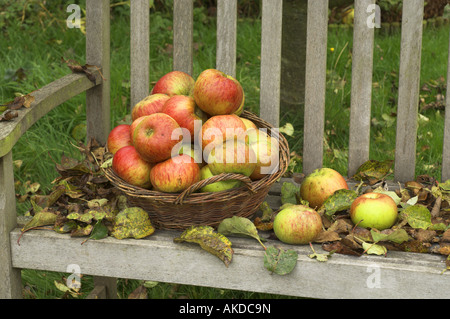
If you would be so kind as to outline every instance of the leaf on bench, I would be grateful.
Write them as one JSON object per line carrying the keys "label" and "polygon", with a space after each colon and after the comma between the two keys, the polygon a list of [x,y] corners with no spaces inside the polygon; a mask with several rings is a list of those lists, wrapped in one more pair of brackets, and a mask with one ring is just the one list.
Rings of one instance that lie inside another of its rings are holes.
{"label": "leaf on bench", "polygon": [[210,226],[192,226],[187,229],[178,237],[173,239],[175,243],[189,242],[199,244],[201,248],[216,256],[220,259],[225,263],[226,267],[228,267],[232,260],[232,257],[234,253],[231,247],[231,243],[228,238],[224,236],[224,235],[214,231],[214,229]]}
{"label": "leaf on bench", "polygon": [[138,239],[147,237],[154,233],[155,229],[152,225],[149,217],[147,212],[145,212],[142,208],[136,207],[130,207],[125,209],[118,213],[114,220],[114,224],[113,229],[111,235],[118,239],[133,238]]}
{"label": "leaf on bench", "polygon": [[295,251],[290,249],[288,250],[283,250],[281,247],[269,246],[266,250],[264,258],[264,267],[273,273],[280,275],[285,275],[291,272],[295,267],[297,263],[298,253]]}
{"label": "leaf on bench", "polygon": [[223,235],[227,236],[228,235],[234,235],[253,238],[255,239],[265,248],[259,235],[256,227],[253,222],[249,219],[244,217],[236,216],[232,216],[234,217],[224,219],[219,225],[217,231]]}
{"label": "leaf on bench", "polygon": [[94,67],[98,69],[99,71],[99,68],[95,66],[86,64],[82,65],[78,62],[72,59],[66,60],[62,57],[61,56],[61,61],[66,64],[70,68],[73,73],[84,73],[90,81],[96,84],[96,80],[95,75],[94,75],[87,69],[90,67]]}

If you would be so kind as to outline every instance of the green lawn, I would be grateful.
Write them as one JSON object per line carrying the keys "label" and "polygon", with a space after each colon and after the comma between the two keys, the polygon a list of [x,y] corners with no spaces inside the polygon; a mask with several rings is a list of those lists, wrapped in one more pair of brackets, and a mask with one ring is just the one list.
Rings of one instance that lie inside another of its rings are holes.
{"label": "green lawn", "polygon": [[[10,20],[8,26],[1,29],[0,54],[0,100],[4,103],[13,99],[16,94],[26,94],[71,72],[61,61],[61,57],[85,63],[85,48],[84,35],[77,29],[67,29],[64,21],[54,22],[50,25],[34,21],[23,23],[18,18]],[[15,176],[18,182],[17,193],[22,193],[27,182],[39,182],[42,192],[48,190],[57,174],[54,168],[54,161],[58,161],[63,153],[77,157],[77,151],[72,145],[83,139],[77,132],[85,123],[85,96],[82,94],[54,110],[35,124],[16,144],[13,155],[16,161]],[[417,157],[417,174],[429,174],[440,178],[444,113],[442,108],[429,106],[439,100],[439,94],[445,94],[445,79],[447,71],[448,26],[439,29],[430,28],[424,29],[422,73],[421,86],[426,85],[429,90],[422,90],[421,116],[419,122]],[[326,101],[325,149],[324,166],[332,167],[346,175],[347,167],[348,133],[350,106],[352,30],[329,31],[328,52],[328,71]],[[388,34],[381,30],[376,33],[374,60],[371,148],[371,159],[393,159],[395,146],[395,128],[400,47],[400,32]],[[129,111],[129,31],[128,8],[124,5],[111,21],[111,127],[115,126]],[[238,22],[237,78],[243,85],[246,95],[246,106],[250,111],[259,112],[260,20],[245,19]],[[151,12],[151,45],[150,75],[153,82],[171,69],[171,16]],[[195,9],[195,33],[194,78],[204,69],[215,67],[215,21],[207,16],[203,10]],[[270,298],[275,296],[197,287],[160,284],[147,289],[150,298],[175,298],[187,296],[191,298]],[[63,274],[23,270],[23,280],[29,298],[47,298],[60,297],[64,294],[55,288],[54,281],[61,281]],[[302,121],[298,115],[301,110],[282,114],[281,124],[292,123],[296,129],[294,135],[288,139],[291,150],[302,156]],[[142,282],[119,280],[119,293],[124,298]],[[92,287],[92,279],[87,275],[82,281],[83,291],[88,292]],[[28,202],[18,202],[19,213],[25,213],[30,207]],[[294,169],[301,172],[301,162]],[[64,12],[58,15],[64,17]]]}

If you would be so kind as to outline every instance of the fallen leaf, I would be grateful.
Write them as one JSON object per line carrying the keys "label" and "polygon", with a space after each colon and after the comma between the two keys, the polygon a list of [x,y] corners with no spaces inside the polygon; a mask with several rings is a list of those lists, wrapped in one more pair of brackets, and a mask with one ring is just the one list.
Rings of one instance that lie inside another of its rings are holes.
{"label": "fallen leaf", "polygon": [[400,218],[406,220],[412,228],[419,228],[426,229],[432,225],[431,220],[431,214],[429,210],[425,207],[421,205],[413,205],[415,206],[410,206],[401,211]]}
{"label": "fallen leaf", "polygon": [[345,189],[341,189],[336,191],[330,196],[326,199],[318,211],[320,214],[324,214],[329,218],[337,212],[342,211],[349,209],[353,201],[358,197],[358,193],[356,191]]}
{"label": "fallen leaf", "polygon": [[265,250],[264,261],[264,267],[273,273],[280,275],[285,275],[291,272],[295,268],[297,261],[298,255],[296,251],[292,250],[284,250],[279,247],[270,246]]}
{"label": "fallen leaf", "polygon": [[256,227],[253,222],[249,219],[244,217],[236,216],[232,216],[234,217],[224,219],[218,226],[217,231],[223,235],[227,236],[230,235],[234,235],[254,238],[265,248],[264,244],[263,244],[259,235]]}
{"label": "fallen leaf", "polygon": [[155,230],[151,223],[148,213],[141,208],[137,207],[131,207],[123,210],[118,213],[114,220],[114,224],[113,229],[111,235],[118,239],[131,238],[139,239],[147,237],[154,233]]}
{"label": "fallen leaf", "polygon": [[186,242],[195,243],[199,245],[203,249],[216,256],[223,261],[227,268],[232,261],[232,257],[234,253],[231,247],[231,242],[223,235],[217,232],[210,226],[191,226],[183,232],[180,236],[173,239],[176,243]]}

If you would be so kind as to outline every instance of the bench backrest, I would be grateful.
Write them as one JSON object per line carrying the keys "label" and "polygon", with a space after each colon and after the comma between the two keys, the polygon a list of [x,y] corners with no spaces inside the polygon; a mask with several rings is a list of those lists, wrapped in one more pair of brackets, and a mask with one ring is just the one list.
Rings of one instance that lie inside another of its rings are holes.
{"label": "bench backrest", "polygon": [[[424,0],[409,0],[403,9],[398,99],[396,142],[394,171],[396,181],[406,181],[414,179],[416,160],[417,119],[418,111]],[[323,165],[323,148],[325,105],[328,15],[329,0],[308,0],[305,103],[304,116],[303,170],[306,174]],[[374,36],[375,29],[371,22],[374,16],[375,0],[356,0],[354,11],[354,27],[352,59],[351,103],[348,166],[348,176],[353,175],[361,164],[369,159]],[[277,127],[279,123],[280,113],[280,90],[282,15],[282,0],[262,0],[261,60],[260,79],[260,116]],[[131,106],[149,94],[149,19],[148,0],[132,0],[131,5]],[[237,0],[217,0],[217,45],[216,68],[235,77],[236,64]],[[192,75],[193,63],[193,0],[174,0],[173,23],[173,69],[184,71]],[[87,17],[88,63],[106,66],[109,52],[108,36],[104,30],[109,30],[109,12],[106,8],[110,1],[87,0]],[[442,169],[442,180],[450,179],[450,112],[446,112]],[[100,115],[96,110],[88,115],[88,124],[91,117]],[[98,132],[92,135],[98,135],[102,128],[92,127]],[[89,28],[89,19],[96,27]],[[91,51],[94,58],[89,59]],[[105,118],[109,121],[109,115]]]}

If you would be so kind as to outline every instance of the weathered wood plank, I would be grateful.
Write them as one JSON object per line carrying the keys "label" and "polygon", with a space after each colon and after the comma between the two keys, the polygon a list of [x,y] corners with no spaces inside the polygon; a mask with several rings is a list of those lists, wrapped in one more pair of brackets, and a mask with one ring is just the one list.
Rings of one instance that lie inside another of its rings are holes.
{"label": "weathered wood plank", "polygon": [[[285,276],[272,275],[264,267],[264,250],[258,242],[252,239],[229,237],[232,242],[234,252],[233,259],[228,268],[215,256],[203,250],[197,244],[174,243],[173,238],[179,236],[179,232],[158,230],[151,236],[145,239],[136,240],[132,239],[120,240],[110,237],[100,240],[91,240],[81,244],[84,238],[73,238],[50,231],[30,231],[24,234],[20,242],[20,246],[15,243],[20,235],[20,230],[16,229],[11,234],[13,263],[14,267],[37,269],[47,269],[53,271],[64,271],[69,263],[79,265],[83,275],[99,275],[142,280],[147,280],[203,286],[319,298],[446,298],[450,281],[450,272],[442,273],[445,265],[441,256],[390,251],[386,256],[365,256],[358,257],[335,254],[324,264],[308,257],[311,252],[309,245],[285,245],[269,239],[265,242],[265,246],[279,245],[285,249],[295,249],[299,254],[296,267],[291,273]],[[314,249],[318,252],[323,252],[318,244]],[[52,250],[42,250],[41,247],[52,247]]]}
{"label": "weathered wood plank", "polygon": [[14,268],[12,266],[11,245],[9,233],[16,227],[16,203],[14,181],[13,166],[12,151],[0,158],[0,299],[9,298],[21,298],[22,294],[22,286],[20,269]]}
{"label": "weathered wood plank", "polygon": [[305,100],[304,134],[303,157],[303,173],[308,174],[323,165],[323,143],[324,129],[325,107],[327,43],[328,9],[328,0],[320,1],[309,0],[308,5],[307,34],[306,71]]}
{"label": "weathered wood plank", "polygon": [[368,6],[375,3],[375,0],[357,0],[355,3],[355,10],[352,58],[352,77],[351,102],[349,143],[348,166],[348,176],[353,176],[356,172],[360,165],[369,160],[371,107],[372,95],[373,50],[374,46],[374,28],[367,27],[367,20],[369,15],[367,11]]}
{"label": "weathered wood plank", "polygon": [[174,0],[173,11],[173,70],[182,71],[192,75],[193,71],[193,0]]}
{"label": "weathered wood plank", "polygon": [[281,58],[282,22],[282,1],[276,0],[262,0],[261,58],[260,79],[260,117],[270,123],[275,127],[279,127],[280,107]]}
{"label": "weathered wood plank", "polygon": [[104,286],[95,286],[93,290],[91,292],[86,298],[87,299],[106,299],[106,287]]}
{"label": "weathered wood plank", "polygon": [[414,179],[415,172],[416,156],[417,121],[418,111],[421,61],[422,36],[424,4],[424,0],[412,0],[403,4],[403,11],[401,45],[398,101],[397,120],[396,143],[394,174],[395,180],[404,182]]}
{"label": "weathered wood plank", "polygon": [[150,50],[149,41],[150,33],[149,26],[150,22],[149,11],[149,4],[148,0],[139,0],[130,2],[130,52],[130,82],[131,86],[130,91],[131,109],[140,101],[149,95],[149,68]]}
{"label": "weathered wood plank", "polygon": [[442,181],[445,181],[450,178],[450,110],[449,112],[450,106],[450,44],[449,46],[449,50],[447,79],[446,107],[445,118],[444,137],[443,144],[442,167]]}
{"label": "weathered wood plank", "polygon": [[[84,74],[70,74],[48,84],[35,92],[30,93],[35,99],[29,108],[24,108],[17,110],[18,117],[10,121],[0,123],[0,158],[10,152],[15,144],[24,133],[37,121],[57,106],[65,102],[75,96],[95,86]],[[102,79],[99,73],[95,68],[90,69],[96,78],[96,84],[102,83]]]}
{"label": "weathered wood plank", "polygon": [[218,0],[217,5],[217,34],[216,57],[216,68],[221,71],[236,78],[236,55],[237,11],[237,0]]}
{"label": "weathered wood plank", "polygon": [[102,84],[87,91],[86,98],[87,139],[94,138],[101,143],[106,143],[107,138],[110,130],[110,52],[110,0],[86,0],[86,63],[100,67],[105,80]]}

